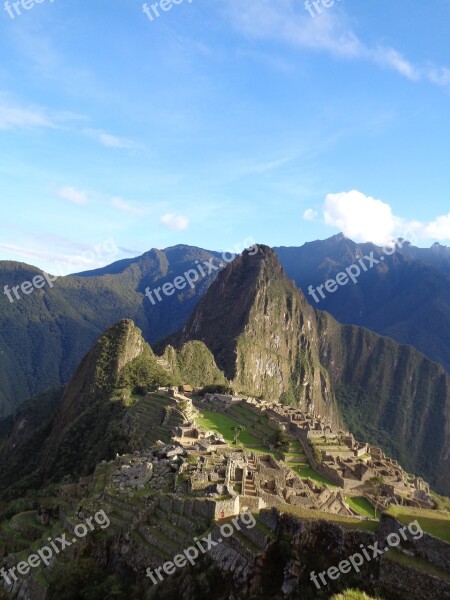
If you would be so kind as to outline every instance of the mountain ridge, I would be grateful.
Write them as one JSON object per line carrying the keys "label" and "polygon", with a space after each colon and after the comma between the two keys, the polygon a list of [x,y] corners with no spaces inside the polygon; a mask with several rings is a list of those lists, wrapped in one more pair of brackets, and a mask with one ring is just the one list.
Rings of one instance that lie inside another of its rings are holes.
{"label": "mountain ridge", "polygon": [[[354,325],[342,325],[326,312],[315,311],[287,277],[274,251],[261,245],[260,252],[253,257],[241,256],[212,284],[181,331],[168,340],[176,347],[193,339],[201,340],[210,350],[237,392],[295,403],[303,409],[314,412],[337,422],[342,418],[352,432],[392,452],[409,470],[417,473],[448,493],[450,477],[450,377],[440,365],[431,361],[412,346],[401,345],[391,339]],[[245,280],[250,288],[237,288]],[[408,451],[414,443],[414,452]]]}

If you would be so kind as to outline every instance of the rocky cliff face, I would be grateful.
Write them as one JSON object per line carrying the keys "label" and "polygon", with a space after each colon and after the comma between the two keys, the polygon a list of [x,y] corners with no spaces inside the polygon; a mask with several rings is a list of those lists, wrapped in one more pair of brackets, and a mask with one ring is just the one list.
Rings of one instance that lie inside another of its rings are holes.
{"label": "rocky cliff face", "polygon": [[261,245],[256,255],[244,253],[223,271],[212,285],[180,333],[170,339],[176,347],[190,340],[201,340],[212,352],[218,365],[224,372],[238,392],[296,403],[307,410],[329,417],[335,424],[342,418],[351,431],[359,438],[381,446],[387,452],[397,458],[406,469],[423,476],[442,493],[450,493],[450,380],[444,369],[410,346],[404,346],[360,327],[341,325],[326,313],[315,311],[306,301],[303,295],[286,276],[274,252]]}
{"label": "rocky cliff face", "polygon": [[443,368],[430,360],[410,346],[402,346],[390,339],[355,326],[342,326],[326,313],[321,313],[319,318],[320,356],[331,377],[333,388],[336,393],[340,410],[347,425],[357,437],[378,445],[398,459],[404,468],[428,479],[438,491],[449,495],[450,489],[450,378]]}
{"label": "rocky cliff face", "polygon": [[329,417],[336,422],[338,415],[327,371],[321,366],[319,358],[319,343],[315,311],[308,304],[302,294],[286,277],[274,252],[268,247],[260,246],[257,255],[245,252],[223,271],[219,275],[180,333],[170,340],[178,347],[190,340],[200,340],[211,350],[217,363],[238,392],[255,396],[294,402],[306,409]]}
{"label": "rocky cliff face", "polygon": [[[339,322],[365,327],[381,335],[389,336],[401,344],[410,344],[432,360],[438,362],[450,373],[450,249],[436,244],[431,248],[416,248],[404,240],[398,240],[396,252],[390,256],[383,255],[382,249],[371,243],[356,243],[340,234],[325,240],[310,242],[299,248],[291,247],[274,248],[289,278],[293,279],[298,288],[302,289],[313,307],[331,313]],[[378,262],[360,276],[357,285],[350,284],[339,288],[338,292],[325,294],[319,305],[307,291],[310,284],[314,287],[324,283],[346,269],[349,265],[357,264],[357,257],[369,257],[371,253]]]}

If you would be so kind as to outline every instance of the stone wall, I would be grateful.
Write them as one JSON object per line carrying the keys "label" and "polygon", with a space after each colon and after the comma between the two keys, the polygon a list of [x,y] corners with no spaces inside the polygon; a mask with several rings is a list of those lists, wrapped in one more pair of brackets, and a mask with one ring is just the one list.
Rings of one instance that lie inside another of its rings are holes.
{"label": "stone wall", "polygon": [[243,512],[245,506],[251,512],[258,512],[266,506],[266,505],[261,497],[249,496],[239,495],[239,507],[238,511],[239,513]]}
{"label": "stone wall", "polygon": [[397,562],[384,557],[381,561],[379,576],[379,581],[392,598],[394,593],[398,594],[398,599],[408,598],[408,600],[450,600],[450,584],[444,582],[426,573],[417,571]]}
{"label": "stone wall", "polygon": [[[427,533],[424,533],[423,537],[415,540],[406,529],[404,534],[408,536],[408,540],[404,541],[401,535],[401,546],[406,549],[414,552],[415,555],[425,559],[438,567],[446,570],[450,572],[450,544]],[[380,521],[379,536],[380,540],[385,540],[390,533],[398,533],[400,529],[404,526],[393,517],[383,514]]]}
{"label": "stone wall", "polygon": [[[327,478],[333,483],[341,487],[345,488],[346,480],[337,473],[335,469],[333,469],[322,463],[317,462],[310,447],[308,443],[305,443],[301,440],[305,453],[312,468],[322,475]],[[359,484],[359,482],[355,482],[355,486]]]}
{"label": "stone wall", "polygon": [[224,500],[216,500],[210,501],[215,504],[214,513],[214,518],[217,519],[225,518],[239,514],[239,496],[230,499]]}

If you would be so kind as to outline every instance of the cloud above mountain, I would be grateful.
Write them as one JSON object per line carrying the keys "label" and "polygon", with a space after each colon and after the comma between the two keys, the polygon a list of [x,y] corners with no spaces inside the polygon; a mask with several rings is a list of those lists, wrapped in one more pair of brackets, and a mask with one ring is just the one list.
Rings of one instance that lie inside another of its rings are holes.
{"label": "cloud above mountain", "polygon": [[[417,243],[421,240],[430,239],[442,242],[450,240],[450,214],[439,216],[430,222],[423,222],[416,220],[409,220],[395,215],[390,205],[384,201],[368,196],[357,190],[352,190],[344,192],[328,194],[320,211],[321,218],[325,225],[336,228],[343,232],[345,236],[358,241],[371,241],[378,244],[383,244],[393,239],[401,237],[407,239],[413,243]],[[304,220],[311,221],[317,218],[319,213],[309,208],[303,215]]]}

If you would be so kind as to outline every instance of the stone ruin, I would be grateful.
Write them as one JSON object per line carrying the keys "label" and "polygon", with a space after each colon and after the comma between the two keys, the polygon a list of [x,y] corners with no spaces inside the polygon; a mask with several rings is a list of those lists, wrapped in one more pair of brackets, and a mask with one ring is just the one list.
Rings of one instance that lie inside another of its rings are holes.
{"label": "stone ruin", "polygon": [[179,473],[182,479],[183,491],[197,497],[219,497],[223,504],[228,497],[228,504],[225,513],[228,517],[246,509],[258,511],[262,508],[289,504],[301,506],[305,508],[323,510],[346,516],[357,516],[345,501],[342,490],[332,490],[326,486],[317,486],[310,480],[305,482],[291,470],[271,455],[260,455],[227,447],[220,450],[209,451],[187,450],[187,459],[180,468]]}
{"label": "stone ruin", "polygon": [[[367,443],[357,441],[351,433],[340,430],[334,430],[329,420],[293,407],[286,406],[276,403],[262,402],[249,398],[240,400],[241,405],[258,415],[267,415],[272,425],[276,425],[292,435],[302,444],[310,464],[318,472],[348,493],[363,495],[374,504],[380,503],[386,509],[391,503],[408,505],[420,508],[435,508],[435,503],[430,495],[429,485],[422,478],[406,473],[397,461],[385,455],[381,449]],[[370,481],[375,479],[380,481],[380,494],[375,495],[366,489]],[[317,461],[317,452],[319,452],[321,459]]]}

